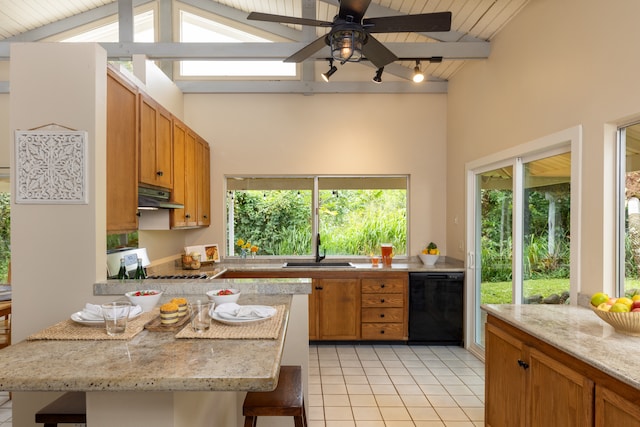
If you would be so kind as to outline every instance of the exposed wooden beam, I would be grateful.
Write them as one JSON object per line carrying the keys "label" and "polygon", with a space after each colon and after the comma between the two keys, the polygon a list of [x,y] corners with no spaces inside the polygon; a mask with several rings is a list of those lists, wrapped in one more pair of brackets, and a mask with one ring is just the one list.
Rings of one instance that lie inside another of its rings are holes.
{"label": "exposed wooden beam", "polygon": [[[250,60],[283,60],[306,45],[305,43],[100,43],[107,51],[109,57],[115,59],[129,58],[135,54],[143,54],[152,59],[164,59],[179,60],[183,59]],[[486,59],[490,54],[490,43],[438,42],[436,43],[385,43],[401,60],[415,58],[426,59],[434,57],[441,57],[445,60]],[[311,59],[321,60],[330,57],[328,46],[311,56]],[[8,48],[2,49],[2,45],[8,43],[0,42],[0,60],[8,52]]]}
{"label": "exposed wooden beam", "polygon": [[424,82],[420,84],[409,82],[385,82],[377,84],[370,81],[356,82],[333,82],[289,81],[267,81],[263,82],[255,81],[177,81],[176,84],[184,94],[195,93],[242,93],[305,94],[303,95],[338,93],[371,93],[384,94],[407,93],[419,94],[430,93],[447,93],[448,87],[448,82]]}
{"label": "exposed wooden beam", "polygon": [[117,39],[121,42],[134,42],[134,25],[133,0],[118,0],[118,7],[119,39]]}

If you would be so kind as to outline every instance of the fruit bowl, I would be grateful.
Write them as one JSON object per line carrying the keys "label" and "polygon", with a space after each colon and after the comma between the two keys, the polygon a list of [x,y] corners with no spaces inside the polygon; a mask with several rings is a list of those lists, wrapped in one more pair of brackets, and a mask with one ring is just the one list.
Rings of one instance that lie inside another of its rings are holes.
{"label": "fruit bowl", "polygon": [[433,266],[437,261],[439,257],[439,255],[435,255],[425,254],[419,253],[419,257],[424,264],[428,266]]}
{"label": "fruit bowl", "polygon": [[144,312],[148,312],[152,310],[157,304],[162,296],[163,292],[156,290],[140,290],[138,291],[133,291],[125,293],[125,295],[133,305],[139,305]]}
{"label": "fruit bowl", "polygon": [[640,312],[612,312],[600,310],[595,307],[591,306],[591,308],[597,316],[614,328],[616,332],[627,335],[636,336],[640,336]]}

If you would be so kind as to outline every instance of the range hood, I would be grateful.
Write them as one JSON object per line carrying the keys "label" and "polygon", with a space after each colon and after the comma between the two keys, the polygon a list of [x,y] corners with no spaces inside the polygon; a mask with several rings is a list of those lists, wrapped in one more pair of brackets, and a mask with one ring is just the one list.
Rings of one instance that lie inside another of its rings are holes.
{"label": "range hood", "polygon": [[168,190],[160,190],[143,187],[138,187],[138,209],[180,209],[184,208],[184,205],[178,203],[170,202],[171,192]]}

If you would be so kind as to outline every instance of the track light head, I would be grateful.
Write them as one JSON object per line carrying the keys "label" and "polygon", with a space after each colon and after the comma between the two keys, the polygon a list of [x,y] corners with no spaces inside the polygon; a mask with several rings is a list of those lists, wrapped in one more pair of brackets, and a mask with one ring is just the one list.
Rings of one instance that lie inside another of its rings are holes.
{"label": "track light head", "polygon": [[378,68],[375,75],[372,80],[374,81],[372,82],[378,83],[378,84],[382,82],[381,78],[384,68],[385,67],[382,67]]}
{"label": "track light head", "polygon": [[423,73],[421,72],[420,67],[420,62],[418,59],[416,62],[416,66],[414,67],[414,71],[413,80],[415,83],[419,83],[423,81],[425,77]]}
{"label": "track light head", "polygon": [[330,77],[337,71],[337,67],[333,65],[333,60],[329,60],[329,64],[330,66],[329,70],[325,73],[320,74],[322,78],[325,82],[329,82]]}

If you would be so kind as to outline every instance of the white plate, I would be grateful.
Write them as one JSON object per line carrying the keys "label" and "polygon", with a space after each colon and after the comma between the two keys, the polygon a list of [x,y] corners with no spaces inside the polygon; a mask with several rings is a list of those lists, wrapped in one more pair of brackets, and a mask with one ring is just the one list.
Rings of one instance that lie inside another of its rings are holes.
{"label": "white plate", "polygon": [[273,317],[273,315],[268,317],[248,319],[235,319],[225,318],[221,317],[218,313],[212,311],[211,315],[213,319],[221,323],[228,325],[238,325],[258,322],[262,321],[267,320]]}
{"label": "white plate", "polygon": [[[71,315],[71,320],[72,320],[77,323],[85,325],[95,326],[104,325],[104,320],[87,320],[82,318],[81,313],[83,312],[76,312]],[[138,317],[143,313],[141,311],[133,316],[129,316],[129,321]]]}

